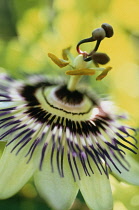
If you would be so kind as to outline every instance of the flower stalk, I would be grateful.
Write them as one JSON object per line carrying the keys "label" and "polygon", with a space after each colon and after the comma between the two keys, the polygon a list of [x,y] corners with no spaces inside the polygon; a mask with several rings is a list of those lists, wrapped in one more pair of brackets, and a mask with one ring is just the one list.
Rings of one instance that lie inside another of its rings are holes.
{"label": "flower stalk", "polygon": [[70,76],[69,83],[68,81],[67,89],[72,92],[72,91],[76,90],[77,85],[80,80],[82,76],[78,75],[79,76],[76,75],[72,75],[74,76]]}

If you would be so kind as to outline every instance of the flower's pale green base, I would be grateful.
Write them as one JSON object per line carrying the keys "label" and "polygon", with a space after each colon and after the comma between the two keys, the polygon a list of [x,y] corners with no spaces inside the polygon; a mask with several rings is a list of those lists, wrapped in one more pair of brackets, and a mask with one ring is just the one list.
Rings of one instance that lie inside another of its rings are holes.
{"label": "flower's pale green base", "polygon": [[111,165],[112,170],[114,175],[119,179],[123,181],[133,185],[137,185],[138,187],[139,183],[139,164],[134,158],[129,155],[128,156],[127,154],[126,159],[129,163],[131,167],[130,166],[129,171],[127,171],[124,169],[123,168],[117,161],[118,160],[114,160],[116,164],[118,167],[118,168],[121,172],[122,173],[118,173],[116,169],[112,166],[114,165]]}
{"label": "flower's pale green base", "polygon": [[54,172],[52,173],[50,162],[47,160],[51,160],[48,157],[51,154],[46,154],[48,155],[45,159],[43,163],[43,169],[42,171],[38,170],[37,171],[34,176],[35,184],[38,191],[41,196],[53,209],[58,210],[67,210],[70,208],[74,201],[78,192],[78,186],[76,182],[75,183],[71,174],[71,171],[69,167],[68,162],[66,158],[64,158],[64,177],[60,177],[59,173],[58,173],[56,161],[54,161]]}
{"label": "flower's pale green base", "polygon": [[96,167],[95,164],[92,163],[92,167],[95,173],[90,176],[92,177],[86,176],[83,172],[82,176],[81,181],[78,182],[79,187],[82,194],[88,207],[91,209],[89,210],[112,210],[113,208],[113,201],[111,188],[109,179],[107,177],[103,172],[102,176]]}
{"label": "flower's pale green base", "polygon": [[33,174],[35,170],[35,168],[33,164],[32,163],[28,164],[26,164],[27,158],[24,158],[24,156],[22,156],[24,151],[21,151],[22,154],[16,156],[15,153],[10,153],[11,149],[11,146],[7,146],[9,147],[6,147],[0,160],[0,199],[5,199],[10,197],[18,192],[31,177]]}

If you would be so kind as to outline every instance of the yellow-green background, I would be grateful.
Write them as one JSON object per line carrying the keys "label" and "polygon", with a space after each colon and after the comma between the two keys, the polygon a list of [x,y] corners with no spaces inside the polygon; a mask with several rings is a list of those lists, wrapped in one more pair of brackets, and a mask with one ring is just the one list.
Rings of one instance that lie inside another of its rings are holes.
{"label": "yellow-green background", "polygon": [[[130,114],[130,124],[135,127],[139,126],[139,38],[139,0],[23,0],[0,0],[0,72],[5,71],[17,78],[23,78],[26,73],[43,73],[57,75],[63,73],[63,70],[59,70],[50,60],[47,55],[50,52],[55,53],[59,58],[61,55],[61,49],[72,46],[71,52],[76,56],[77,54],[75,48],[78,41],[91,35],[91,31],[95,28],[99,27],[102,23],[107,22],[113,26],[115,33],[111,39],[105,39],[102,43],[99,50],[101,52],[105,52],[112,58],[109,64],[114,68],[102,82],[96,82],[94,78],[89,78],[90,86],[103,96],[111,95],[108,97],[113,100],[117,105]],[[32,179],[18,194],[11,198],[0,202],[0,209],[3,210],[40,210],[50,209],[38,195],[33,185]],[[114,198],[114,210],[139,210],[139,187],[134,187],[123,183],[119,183],[115,178],[111,178],[112,187]],[[87,210],[87,208],[80,194],[74,204],[72,210]],[[82,46],[84,50],[90,49],[93,44],[89,45]],[[135,158],[139,160],[139,154]]]}

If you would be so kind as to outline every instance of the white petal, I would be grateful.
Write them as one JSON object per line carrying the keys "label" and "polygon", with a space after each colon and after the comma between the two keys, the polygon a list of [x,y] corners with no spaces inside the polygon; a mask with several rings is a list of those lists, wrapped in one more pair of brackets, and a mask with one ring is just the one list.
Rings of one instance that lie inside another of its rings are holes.
{"label": "white petal", "polygon": [[5,148],[5,149],[0,160],[0,199],[4,199],[10,197],[19,191],[30,178],[33,174],[35,169],[33,162],[31,162],[28,164],[26,164],[27,160],[28,159],[24,157],[25,153],[24,149],[16,156],[14,152],[12,153],[10,153],[11,150],[13,145],[10,145]]}
{"label": "white petal", "polygon": [[115,159],[114,161],[116,165],[121,172],[120,174],[111,164],[111,168],[113,172],[116,176],[117,177],[122,180],[127,182],[127,183],[135,185],[139,185],[139,163],[135,160],[134,159],[134,158],[128,155],[126,155],[125,159],[126,157],[126,159],[129,163],[131,167],[130,166],[129,171],[125,170]]}
{"label": "white petal", "polygon": [[75,199],[79,188],[76,182],[74,182],[68,163],[66,158],[64,158],[63,166],[64,170],[64,177],[60,177],[60,176],[57,170],[57,166],[54,160],[54,172],[52,173],[50,162],[49,155],[47,154],[43,163],[43,167],[41,171],[38,170],[35,174],[34,178],[35,180],[35,184],[38,191],[42,197],[42,198],[46,200],[46,201],[53,209],[58,210],[66,210],[70,208],[73,203]]}
{"label": "white petal", "polygon": [[111,189],[109,180],[104,173],[102,176],[99,171],[96,168],[96,166],[92,167],[94,171],[94,174],[90,174],[92,175],[90,177],[83,174],[81,178],[81,181],[78,182],[80,190],[84,198],[86,203],[91,210],[112,210],[113,208],[113,201]]}

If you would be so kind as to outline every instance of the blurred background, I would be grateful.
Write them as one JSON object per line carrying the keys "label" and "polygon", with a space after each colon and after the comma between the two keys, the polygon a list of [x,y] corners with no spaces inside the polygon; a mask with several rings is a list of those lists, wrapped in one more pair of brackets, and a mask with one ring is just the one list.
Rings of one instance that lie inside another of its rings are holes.
{"label": "blurred background", "polygon": [[[0,0],[0,72],[6,72],[17,78],[23,78],[25,74],[34,73],[45,73],[49,75],[55,75],[64,73],[54,65],[47,56],[48,52],[53,53],[61,58],[61,49],[71,46],[71,51],[76,57],[77,53],[75,48],[78,41],[82,39],[90,36],[93,29],[100,27],[102,23],[108,23],[113,26],[115,33],[111,39],[104,39],[98,51],[107,53],[111,59],[109,65],[114,68],[105,79],[98,83],[93,77],[85,78],[90,81],[90,86],[97,92],[104,96],[110,95],[109,98],[113,100],[125,113],[129,113],[130,119],[130,124],[135,127],[139,126],[139,0],[84,0],[26,0],[22,1],[18,0]],[[33,184],[33,180],[30,180],[17,195],[9,199],[0,201],[0,210],[10,210],[43,210],[50,209],[38,195]],[[115,178],[111,177],[112,188],[114,197],[114,210],[139,210],[139,187],[132,186],[118,182]],[[88,210],[84,202],[80,192],[71,210]],[[83,45],[84,50],[92,49],[93,45]],[[139,160],[139,154],[135,158]]]}

